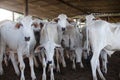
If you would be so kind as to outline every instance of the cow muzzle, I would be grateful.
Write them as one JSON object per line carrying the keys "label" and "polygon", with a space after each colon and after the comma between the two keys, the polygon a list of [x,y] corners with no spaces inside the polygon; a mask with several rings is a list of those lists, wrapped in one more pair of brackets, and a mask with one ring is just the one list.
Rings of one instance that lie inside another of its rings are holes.
{"label": "cow muzzle", "polygon": [[65,31],[65,28],[62,28],[62,31]]}
{"label": "cow muzzle", "polygon": [[48,61],[48,64],[52,64],[52,61]]}
{"label": "cow muzzle", "polygon": [[30,41],[30,37],[25,37],[25,41]]}

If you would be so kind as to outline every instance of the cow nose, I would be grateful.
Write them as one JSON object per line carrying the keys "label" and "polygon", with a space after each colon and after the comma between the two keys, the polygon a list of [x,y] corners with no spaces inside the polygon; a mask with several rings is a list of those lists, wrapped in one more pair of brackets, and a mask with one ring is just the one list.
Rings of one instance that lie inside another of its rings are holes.
{"label": "cow nose", "polygon": [[52,64],[52,61],[48,61],[48,64]]}
{"label": "cow nose", "polygon": [[62,31],[65,31],[65,28],[62,28]]}
{"label": "cow nose", "polygon": [[29,41],[30,39],[30,37],[25,37],[25,41]]}

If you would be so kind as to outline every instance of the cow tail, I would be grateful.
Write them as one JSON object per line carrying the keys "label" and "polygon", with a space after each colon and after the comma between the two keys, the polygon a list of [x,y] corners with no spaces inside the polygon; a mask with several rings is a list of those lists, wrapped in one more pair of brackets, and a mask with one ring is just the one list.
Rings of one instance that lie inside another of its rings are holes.
{"label": "cow tail", "polygon": [[89,37],[89,33],[88,35],[89,31],[88,33],[88,27],[86,25],[86,34],[87,46],[87,52],[89,56],[89,38],[88,40]]}
{"label": "cow tail", "polygon": [[0,26],[0,50],[1,48],[1,24]]}

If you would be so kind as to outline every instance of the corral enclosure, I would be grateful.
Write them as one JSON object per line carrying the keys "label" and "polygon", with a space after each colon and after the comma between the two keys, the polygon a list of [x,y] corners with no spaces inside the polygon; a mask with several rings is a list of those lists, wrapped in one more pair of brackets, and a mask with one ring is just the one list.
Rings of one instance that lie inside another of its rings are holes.
{"label": "corral enclosure", "polygon": [[[22,14],[26,14],[31,15],[37,17],[41,19],[50,19],[50,20],[56,17],[60,14],[63,13],[72,18],[79,19],[77,18],[83,19],[85,16],[86,15],[91,13],[98,17],[105,20],[109,22],[120,22],[120,0],[0,0],[0,8],[6,9],[14,12]],[[75,70],[72,69],[72,63],[70,60],[66,59],[67,67],[65,68],[61,67],[61,72],[59,73],[55,71],[54,72],[55,76],[55,80],[92,80],[92,74],[90,64],[90,62],[83,59],[83,63],[85,67],[86,68],[81,69],[78,63],[77,65],[77,69]],[[117,52],[110,57],[108,57],[108,73],[106,74],[104,74],[106,78],[106,80],[120,80],[119,76],[120,72],[120,52]],[[12,65],[10,61],[8,66],[6,66],[3,62],[4,74],[0,76],[0,80],[19,80],[19,78],[15,73]],[[38,68],[35,68],[35,73],[37,77],[37,80],[41,80],[42,76],[42,67],[41,63],[38,64],[40,64]],[[28,59],[25,59],[26,67],[25,72],[25,76],[26,80],[31,80],[30,73],[30,69],[28,65]],[[47,79],[49,80],[49,77],[51,76],[47,76]],[[49,74],[49,72],[46,73]]]}

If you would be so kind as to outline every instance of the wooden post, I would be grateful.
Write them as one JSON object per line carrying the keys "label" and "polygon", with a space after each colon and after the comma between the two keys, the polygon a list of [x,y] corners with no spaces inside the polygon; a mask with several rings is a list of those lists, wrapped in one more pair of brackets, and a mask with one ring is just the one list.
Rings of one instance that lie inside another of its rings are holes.
{"label": "wooden post", "polygon": [[109,16],[107,16],[107,20],[109,23]]}
{"label": "wooden post", "polygon": [[24,0],[25,2],[25,8],[24,15],[27,16],[29,11],[28,8],[28,0]]}

